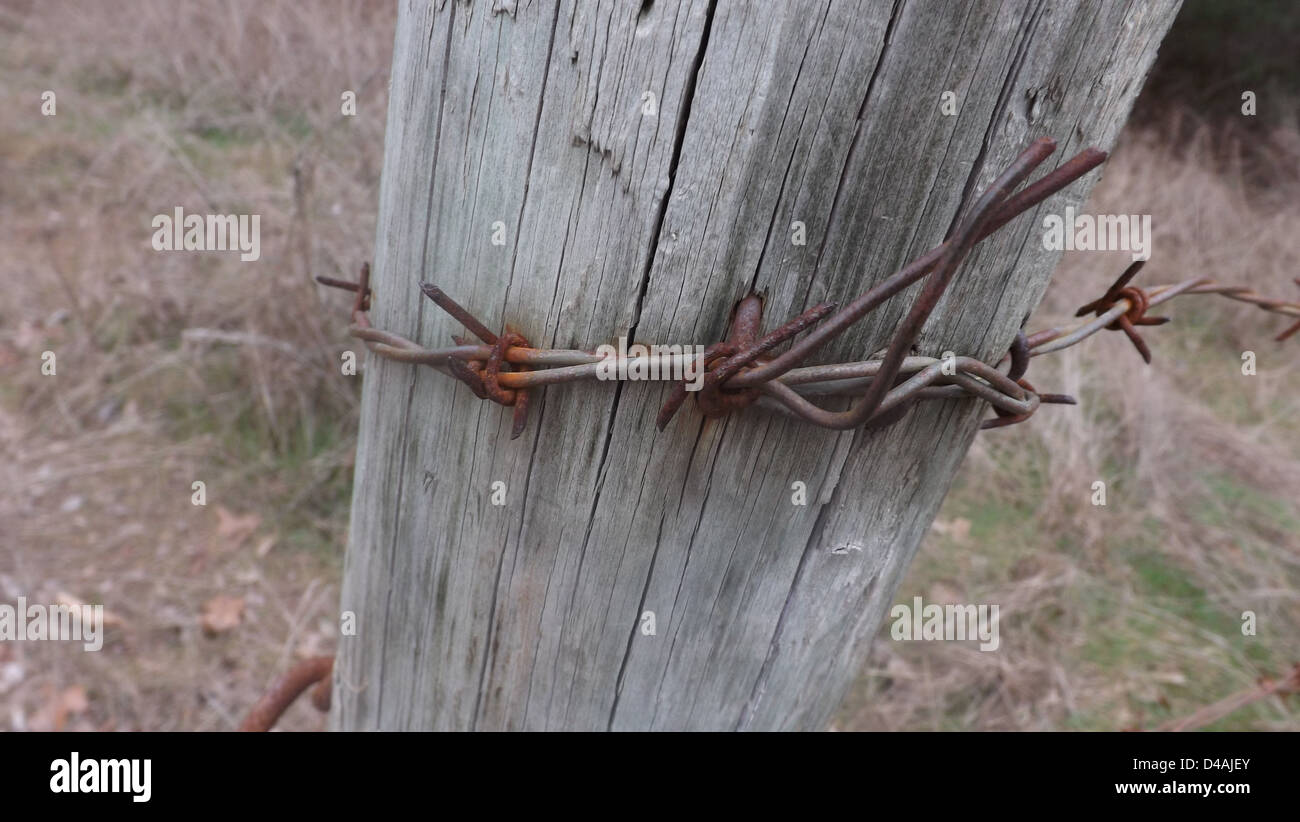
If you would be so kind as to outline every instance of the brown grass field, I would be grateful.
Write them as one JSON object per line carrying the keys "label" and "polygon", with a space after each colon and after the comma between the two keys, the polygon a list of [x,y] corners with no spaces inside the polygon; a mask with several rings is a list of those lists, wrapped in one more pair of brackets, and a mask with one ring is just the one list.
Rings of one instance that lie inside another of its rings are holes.
{"label": "brown grass field", "polygon": [[[312,274],[351,277],[373,244],[393,20],[389,2],[20,2],[0,0],[0,228],[0,524],[0,600],[104,602],[109,619],[103,651],[88,654],[72,643],[0,643],[0,728],[12,730],[228,730],[294,659],[333,651],[361,382],[338,374],[347,297],[315,287]],[[1121,334],[1103,333],[1061,354],[1036,360],[1030,377],[1040,389],[1077,395],[1079,407],[1046,407],[1025,425],[981,434],[896,600],[999,602],[1003,618],[999,653],[981,653],[970,643],[893,643],[885,624],[837,729],[1102,730],[1159,726],[1300,662],[1300,341],[1271,342],[1287,321],[1217,297],[1187,296],[1162,308],[1175,322],[1147,332],[1156,363],[1148,368]],[[1156,251],[1140,278],[1148,286],[1202,274],[1294,300],[1300,262],[1300,129],[1293,120],[1245,130],[1176,114],[1148,117],[1125,133],[1086,209],[1094,213],[1152,213]],[[261,261],[242,265],[235,254],[172,255],[151,249],[149,218],[181,204],[188,212],[261,213]],[[1068,253],[1030,329],[1069,317],[1127,266],[1127,254]],[[1273,696],[1211,724],[1213,729],[1300,730],[1300,705]],[[319,730],[325,722],[303,699],[277,726]],[[358,116],[340,117],[340,94],[356,92]],[[1091,505],[1092,482],[1107,481],[1108,505]],[[41,93],[56,92],[57,115],[40,116]],[[57,376],[41,374],[41,352],[57,352]],[[1242,636],[1242,612],[1256,612],[1258,635]],[[1257,375],[1240,372],[1245,350],[1257,352]],[[193,482],[206,484],[206,506],[191,504]]]}

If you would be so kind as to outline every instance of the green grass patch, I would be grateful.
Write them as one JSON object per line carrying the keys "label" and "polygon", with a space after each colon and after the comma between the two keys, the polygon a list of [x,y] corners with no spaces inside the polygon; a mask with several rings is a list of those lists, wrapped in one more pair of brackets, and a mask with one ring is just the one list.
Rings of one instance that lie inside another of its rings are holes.
{"label": "green grass patch", "polygon": [[201,360],[202,398],[197,400],[192,381],[178,368],[150,385],[154,403],[164,407],[168,436],[179,442],[202,437],[215,440],[219,464],[249,493],[249,504],[265,514],[267,523],[275,528],[281,542],[295,550],[311,553],[329,562],[338,562],[338,535],[345,525],[352,491],[352,471],[340,458],[351,448],[356,420],[351,415],[322,413],[306,417],[290,404],[281,409],[286,416],[283,426],[273,426],[252,387],[239,351],[233,349],[215,348],[204,353]]}
{"label": "green grass patch", "polygon": [[1236,528],[1243,519],[1262,528],[1266,536],[1278,533],[1293,534],[1300,532],[1300,515],[1294,501],[1284,499],[1247,484],[1228,474],[1216,473],[1202,475],[1201,480],[1210,493],[1204,504],[1194,509],[1193,516],[1202,524],[1226,528]]}

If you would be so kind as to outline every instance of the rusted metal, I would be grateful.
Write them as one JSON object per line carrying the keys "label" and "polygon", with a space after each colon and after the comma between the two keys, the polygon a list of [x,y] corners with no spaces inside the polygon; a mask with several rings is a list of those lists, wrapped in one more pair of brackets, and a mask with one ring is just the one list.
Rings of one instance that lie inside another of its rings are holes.
{"label": "rusted metal", "polygon": [[330,701],[330,681],[334,660],[333,656],[317,656],[302,661],[292,667],[274,683],[267,693],[253,707],[237,729],[242,732],[268,732],[299,695],[313,685],[319,683],[312,696],[313,705],[323,711],[328,710]]}
{"label": "rusted metal", "polygon": [[[824,427],[840,430],[856,428],[867,422],[879,410],[885,410],[883,402],[922,328],[966,256],[1000,214],[999,209],[1008,195],[1053,151],[1054,142],[1043,137],[1031,145],[994,181],[977,201],[966,218],[950,233],[933,273],[907,315],[895,332],[880,369],[864,396],[845,411],[835,412],[801,406],[798,411],[804,418]],[[793,401],[787,395],[780,395],[788,405]],[[835,324],[836,318],[832,317],[826,325]],[[813,338],[811,334],[803,343]]]}
{"label": "rusted metal", "polygon": [[1215,703],[1201,708],[1188,716],[1166,722],[1154,730],[1165,732],[1178,732],[1195,730],[1211,724],[1243,707],[1267,698],[1292,696],[1300,693],[1300,663],[1296,663],[1282,678],[1261,677],[1254,687],[1232,695]]}
{"label": "rusted metal", "polygon": [[431,283],[421,283],[420,287],[423,293],[448,314],[459,321],[472,333],[488,345],[494,345],[497,341],[497,336],[491,331],[472,314],[439,288]]}
{"label": "rusted metal", "polygon": [[1007,375],[1009,379],[1018,381],[1026,374],[1030,360],[1030,350],[1027,337],[1022,329],[1017,334],[1009,350],[1007,357],[1010,361],[1010,367]]}
{"label": "rusted metal", "polygon": [[[1240,301],[1250,303],[1271,312],[1300,317],[1300,312],[1294,303],[1266,298],[1249,288],[1223,285],[1205,279],[1191,293],[1206,294],[1216,294]],[[1300,321],[1281,331],[1274,339],[1279,343],[1300,332]],[[1300,287],[1300,277],[1293,281]]]}
{"label": "rusted metal", "polygon": [[[1166,323],[1168,318],[1146,316],[1149,309],[1183,294],[1213,294],[1252,304],[1269,312],[1300,318],[1300,303],[1267,298],[1246,287],[1221,284],[1204,277],[1144,289],[1130,284],[1146,261],[1134,262],[1099,298],[1080,308],[1077,315],[1096,314],[1086,321],[1016,335],[1003,362],[1009,362],[1006,373],[979,360],[963,356],[944,360],[914,355],[911,347],[974,244],[1101,164],[1107,155],[1090,147],[1018,192],[1014,190],[1052,153],[1054,143],[1046,137],[1030,145],[976,200],[943,243],[842,307],[820,303],[761,337],[762,299],[752,294],[736,304],[726,340],[705,348],[697,404],[706,418],[730,414],[756,402],[828,428],[883,427],[896,421],[918,401],[975,397],[987,401],[996,413],[982,428],[1006,427],[1027,420],[1041,404],[1075,404],[1072,396],[1040,393],[1024,378],[1031,358],[1069,347],[1104,329],[1122,330],[1149,364],[1152,352],[1136,329]],[[509,326],[500,336],[434,284],[422,283],[421,291],[483,342],[480,346],[454,335],[455,347],[430,350],[400,336],[371,328],[366,314],[371,304],[368,264],[357,283],[320,276],[318,282],[355,293],[350,332],[376,354],[395,361],[430,366],[466,384],[477,397],[513,407],[512,440],[524,431],[531,388],[601,377],[604,366],[617,365],[619,375],[634,358],[612,363],[607,356],[588,351],[534,349],[520,332]],[[809,357],[892,296],[930,276],[878,360],[804,366]],[[661,430],[688,399],[686,382],[676,381],[655,422]],[[826,411],[807,398],[826,395],[856,397],[846,411]],[[642,365],[678,367],[695,355],[648,355]],[[1300,332],[1298,322],[1278,335],[1279,341]],[[786,351],[768,358],[769,351],[793,339]]]}
{"label": "rusted metal", "polygon": [[[1034,412],[1013,413],[999,406],[993,406],[996,417],[984,420],[981,424],[981,431],[1013,425],[1026,421]],[[1063,404],[1074,405],[1078,403],[1071,395],[1062,394],[1038,393],[1034,386],[1022,377],[1016,380],[1017,384],[1031,394],[1037,396],[1040,404]]]}
{"label": "rusted metal", "polygon": [[366,314],[370,309],[371,293],[370,282],[370,262],[364,262],[361,267],[358,283],[325,276],[316,276],[315,280],[320,284],[349,291],[355,293],[351,314],[353,323],[368,328],[369,322]]}
{"label": "rusted metal", "polygon": [[1038,180],[1025,186],[1021,191],[1008,197],[999,209],[996,218],[985,231],[981,239],[1001,228],[1017,216],[1034,207],[1105,162],[1107,153],[1093,147],[1088,147]]}
{"label": "rusted metal", "polygon": [[1135,327],[1161,325],[1170,321],[1168,317],[1148,317],[1145,313],[1149,307],[1148,295],[1140,288],[1127,285],[1145,265],[1146,260],[1139,260],[1130,265],[1110,287],[1102,297],[1081,307],[1074,316],[1081,317],[1092,311],[1099,317],[1105,314],[1121,300],[1126,300],[1128,304],[1127,310],[1106,327],[1113,330],[1122,330],[1137,349],[1147,364],[1151,363],[1151,351]]}
{"label": "rusted metal", "polygon": [[752,340],[738,349],[727,361],[716,369],[712,375],[714,382],[720,384],[726,382],[746,368],[764,354],[787,340],[792,338],[834,312],[837,305],[830,303],[822,303],[811,308],[775,329],[756,341]]}
{"label": "rusted metal", "polygon": [[[479,399],[488,399],[489,395],[482,376],[483,367],[481,363],[473,360],[468,361],[453,357],[448,359],[446,364],[455,378],[466,384]],[[467,344],[464,338],[457,336],[453,336],[453,340],[459,347]]]}
{"label": "rusted metal", "polygon": [[[818,304],[760,338],[763,304],[759,296],[751,295],[740,302],[733,313],[732,327],[728,341],[706,348],[704,367],[708,369],[696,398],[705,417],[716,417],[747,406],[758,399],[760,392],[755,388],[741,388],[723,391],[724,384],[734,375],[757,363],[762,355],[816,323],[835,310],[834,304]],[[662,431],[685,400],[687,394],[686,383],[682,382],[674,387],[656,419],[656,425]],[[708,368],[724,356],[726,360],[716,368]]]}
{"label": "rusted metal", "polygon": [[[784,353],[762,367],[752,371],[736,384],[757,384],[774,379],[800,364],[823,345],[838,336],[888,299],[932,272],[940,262],[949,246],[947,240],[855,299]],[[1011,220],[1099,165],[1106,157],[1105,153],[1089,148],[1021,192],[1001,203],[992,222],[981,228],[980,240]],[[1044,138],[1031,146],[1028,151],[1039,152],[1054,145],[1050,139]]]}
{"label": "rusted metal", "polygon": [[332,678],[330,674],[326,674],[323,678],[318,681],[316,685],[312,690],[310,697],[312,705],[319,711],[326,714],[330,709],[332,701]]}
{"label": "rusted metal", "polygon": [[483,371],[483,382],[488,394],[489,398],[501,405],[514,406],[511,439],[516,439],[521,435],[526,425],[528,404],[528,393],[526,389],[502,389],[499,384],[499,375],[506,351],[512,346],[531,347],[528,341],[521,335],[508,327],[506,332],[493,343],[493,350]]}
{"label": "rusted metal", "polygon": [[[669,393],[668,397],[658,413],[656,419],[656,428],[662,431],[686,400],[689,392],[688,383],[684,380],[675,383]],[[732,345],[728,342],[721,342],[710,345],[705,349],[700,366],[707,369],[709,365],[728,355],[732,352]]]}
{"label": "rusted metal", "polygon": [[[501,386],[502,367],[508,362],[507,355],[513,348],[532,349],[531,343],[513,327],[508,326],[504,334],[498,336],[469,311],[432,283],[421,283],[420,287],[423,293],[448,314],[459,321],[472,333],[489,346],[486,365],[480,366],[472,360],[462,359],[461,354],[470,352],[457,352],[447,357],[444,363],[452,376],[469,386],[479,399],[488,399],[500,405],[513,407],[511,439],[517,439],[526,428],[529,400],[526,387],[506,388]],[[462,337],[452,336],[459,348],[470,348]],[[522,373],[526,367],[515,362],[510,368]]]}
{"label": "rusted metal", "polygon": [[[320,284],[335,288],[352,292],[357,292],[361,289],[359,283],[354,282],[331,277],[318,275],[314,278]],[[368,269],[368,262],[366,266]]]}
{"label": "rusted metal", "polygon": [[[697,401],[704,416],[711,418],[723,416],[747,406],[759,398],[758,389],[742,389],[725,392],[721,390],[721,382],[714,374],[706,373],[700,390],[697,394]],[[752,294],[740,301],[733,314],[732,326],[724,351],[733,359],[736,353],[754,347],[761,330],[763,307],[761,298]]]}
{"label": "rusted metal", "polygon": [[[1284,341],[1298,332],[1300,332],[1300,322],[1298,322],[1283,331],[1275,337],[1275,341],[1279,342]],[[1296,278],[1294,281],[1297,286],[1300,287],[1300,278]]]}

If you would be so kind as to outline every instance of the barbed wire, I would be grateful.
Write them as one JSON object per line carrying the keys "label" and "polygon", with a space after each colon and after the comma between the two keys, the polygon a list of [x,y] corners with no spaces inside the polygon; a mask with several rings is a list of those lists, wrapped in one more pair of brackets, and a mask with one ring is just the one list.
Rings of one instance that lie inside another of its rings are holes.
{"label": "barbed wire", "polygon": [[1164,732],[1175,732],[1190,731],[1205,727],[1248,705],[1272,697],[1285,698],[1300,693],[1300,663],[1296,663],[1280,680],[1269,677],[1261,677],[1253,687],[1231,695],[1219,701],[1201,708],[1188,716],[1166,722],[1152,730]]}
{"label": "barbed wire", "polygon": [[241,732],[265,732],[270,730],[299,695],[315,684],[311,699],[313,707],[322,712],[329,712],[332,688],[331,679],[335,658],[331,656],[316,656],[301,661],[276,680],[265,695],[257,702],[237,728]]}
{"label": "barbed wire", "polygon": [[[693,362],[703,373],[694,394],[705,417],[720,417],[755,403],[828,429],[880,428],[899,420],[916,401],[974,396],[988,401],[997,415],[983,422],[981,428],[1003,427],[1025,421],[1043,404],[1076,404],[1069,395],[1041,393],[1024,378],[1031,358],[1067,348],[1107,328],[1125,333],[1148,364],[1152,355],[1137,328],[1166,323],[1168,318],[1147,316],[1147,310],[1184,294],[1213,294],[1254,305],[1268,312],[1300,318],[1300,303],[1266,298],[1252,289],[1199,278],[1145,289],[1130,284],[1146,261],[1135,261],[1099,298],[1078,309],[1077,317],[1093,312],[1094,318],[1018,336],[997,366],[964,355],[939,358],[912,355],[911,350],[923,326],[971,250],[982,239],[1103,163],[1107,154],[1090,147],[1015,194],[1015,190],[1054,150],[1054,141],[1045,137],[1034,142],[989,186],[941,244],[844,306],[821,303],[761,336],[763,305],[758,295],[747,296],[734,308],[727,340],[706,347],[702,354],[604,354],[594,351],[535,348],[511,325],[499,336],[437,286],[422,282],[421,291],[483,343],[453,335],[454,347],[430,349],[398,335],[374,328],[368,319],[371,297],[369,264],[362,265],[359,283],[317,276],[321,284],[355,292],[349,333],[377,355],[399,362],[429,366],[467,385],[477,397],[513,408],[512,440],[525,430],[530,389],[585,380],[630,379],[629,374],[687,374]],[[881,356],[859,361],[805,366],[806,359],[891,297],[929,275],[928,280]],[[685,379],[677,380],[655,422],[662,431],[692,392]],[[850,408],[830,411],[809,399],[822,396],[851,396]],[[805,331],[810,332],[777,356],[766,355]],[[1276,336],[1280,342],[1300,331],[1299,321]]]}

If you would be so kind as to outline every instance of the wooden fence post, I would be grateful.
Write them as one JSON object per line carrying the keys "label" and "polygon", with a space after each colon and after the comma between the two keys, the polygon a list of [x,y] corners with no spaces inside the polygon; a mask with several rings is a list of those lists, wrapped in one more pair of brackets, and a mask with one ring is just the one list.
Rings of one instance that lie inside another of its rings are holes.
{"label": "wooden fence post", "polygon": [[[727,2],[723,0],[644,0],[637,2],[403,0],[396,35],[374,267],[374,325],[436,347],[464,331],[421,296],[417,283],[432,280],[498,330],[510,321],[538,346],[589,349],[623,335],[641,342],[706,344],[723,338],[732,306],[753,288],[766,296],[765,330],[819,301],[845,302],[940,242],[961,208],[1036,136],[1054,136],[1059,148],[1040,173],[1090,144],[1108,150],[1120,129],[1179,2]],[[525,436],[509,440],[510,410],[478,400],[465,387],[430,370],[369,357],[341,608],[356,615],[356,634],[340,638],[332,726],[341,729],[812,729],[824,727],[846,690],[988,407],[974,400],[927,402],[884,432],[820,430],[759,409],[708,422],[689,403],[662,434],[653,425],[667,383],[571,384],[536,392]],[[1096,172],[979,244],[917,342],[928,356],[951,350],[994,362],[1042,295],[1058,256],[1041,245],[1041,215],[1081,203]],[[895,298],[821,352],[818,362],[858,359],[882,347],[918,289]]]}

